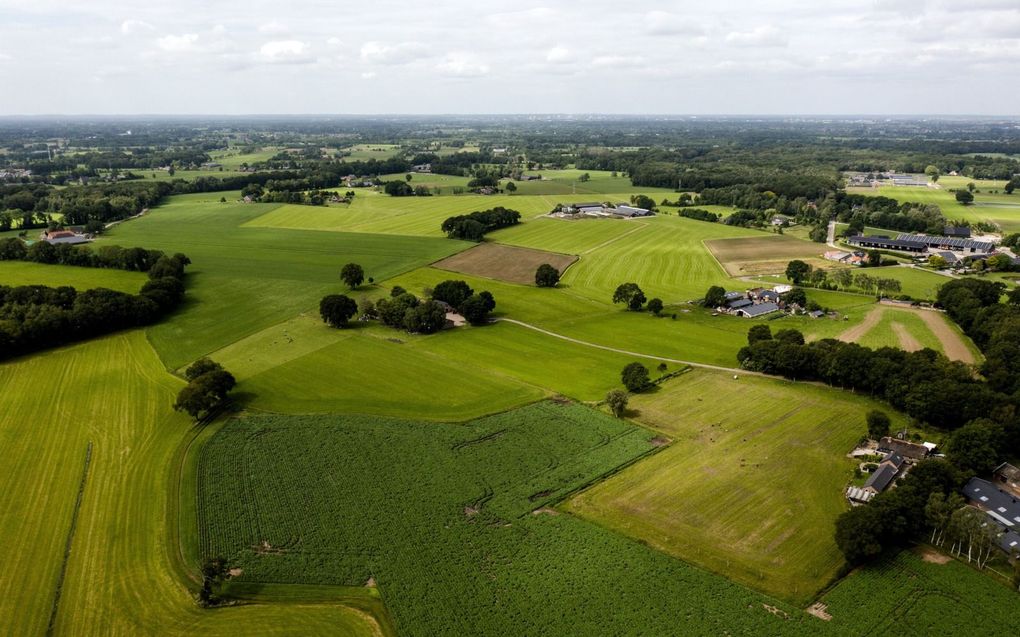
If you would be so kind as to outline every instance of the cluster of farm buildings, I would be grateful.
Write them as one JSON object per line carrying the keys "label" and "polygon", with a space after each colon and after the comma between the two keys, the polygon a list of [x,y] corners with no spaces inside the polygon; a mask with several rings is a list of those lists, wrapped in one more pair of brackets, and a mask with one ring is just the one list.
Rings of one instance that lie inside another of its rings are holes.
{"label": "cluster of farm buildings", "polygon": [[[987,516],[987,522],[997,529],[997,543],[1008,555],[1020,550],[1020,469],[1007,463],[1001,463],[993,472],[993,481],[972,477],[963,488],[963,494],[970,505],[984,512]],[[895,482],[907,474],[915,463],[935,453],[936,445],[928,442],[920,444],[894,437],[884,437],[879,442],[877,450],[885,455],[872,471],[862,487],[851,486],[846,489],[847,500],[855,506],[867,503],[879,493],[895,486]]]}
{"label": "cluster of farm buildings", "polygon": [[45,242],[55,245],[64,244],[77,245],[91,242],[94,237],[90,234],[86,233],[84,227],[80,226],[69,226],[61,229],[51,230],[46,230],[40,233],[39,240]]}
{"label": "cluster of farm buildings", "polygon": [[[715,308],[716,312],[728,314],[745,318],[756,318],[778,312],[799,309],[795,304],[788,304],[784,299],[784,295],[794,289],[789,285],[779,285],[771,289],[759,288],[748,289],[744,292],[734,291],[725,292],[725,303]],[[812,313],[815,318],[824,314],[818,311],[817,316]]]}
{"label": "cluster of farm buildings", "polygon": [[[847,175],[847,185],[851,187],[872,187],[876,188],[882,185],[924,187],[937,187],[935,183],[930,181],[925,174],[904,174],[887,171],[875,173],[851,173]],[[954,171],[951,175],[956,176]]]}
{"label": "cluster of farm buildings", "polygon": [[591,217],[596,218],[600,217],[609,218],[633,218],[653,216],[655,213],[649,210],[624,204],[613,204],[597,202],[585,202],[565,205],[559,205],[548,215],[557,218],[578,218]]}

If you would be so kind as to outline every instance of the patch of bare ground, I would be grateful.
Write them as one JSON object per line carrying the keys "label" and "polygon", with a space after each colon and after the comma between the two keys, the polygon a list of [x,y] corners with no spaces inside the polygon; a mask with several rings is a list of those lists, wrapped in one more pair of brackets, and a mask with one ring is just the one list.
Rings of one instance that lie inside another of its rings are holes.
{"label": "patch of bare ground", "polygon": [[772,614],[785,619],[789,619],[789,614],[777,607],[762,603],[763,608]]}
{"label": "patch of bare ground", "polygon": [[807,613],[825,621],[830,621],[832,617],[827,611],[827,605],[821,602],[817,602],[809,607],[806,611]]}
{"label": "patch of bare ground", "polygon": [[542,264],[548,263],[557,269],[561,274],[579,258],[576,256],[492,243],[484,243],[435,263],[434,267],[445,270],[525,285],[534,285],[536,269]]}
{"label": "patch of bare ground", "polygon": [[243,572],[243,569],[239,568],[231,568],[228,572],[229,577],[231,577],[231,578],[240,576]]}
{"label": "patch of bare ground", "polygon": [[471,506],[464,506],[464,516],[471,517],[477,515],[479,511],[479,508]]}
{"label": "patch of bare ground", "polygon": [[846,330],[838,336],[838,339],[847,342],[857,342],[876,326],[880,321],[884,310],[881,306],[877,306],[867,314],[862,322]]}
{"label": "patch of bare ground", "polygon": [[923,348],[922,344],[912,335],[908,331],[905,326],[897,322],[892,322],[892,330],[896,333],[901,349],[909,352],[918,351]]}
{"label": "patch of bare ground", "polygon": [[377,586],[376,579],[372,576],[365,582],[365,587],[368,587],[373,588]]}
{"label": "patch of bare ground", "polygon": [[560,514],[559,511],[549,507],[542,507],[537,509],[536,509],[531,512],[532,515],[548,515],[555,516]]}
{"label": "patch of bare ground", "polygon": [[649,441],[655,447],[661,447],[670,444],[671,439],[663,436],[656,436]]}
{"label": "patch of bare ground", "polygon": [[948,358],[970,364],[974,364],[976,360],[972,352],[966,345],[959,333],[953,330],[947,322],[947,318],[939,313],[922,310],[917,310],[921,318],[942,344],[943,350]]}
{"label": "patch of bare ground", "polygon": [[917,548],[917,552],[924,562],[942,565],[949,563],[952,559],[951,557],[927,546]]}

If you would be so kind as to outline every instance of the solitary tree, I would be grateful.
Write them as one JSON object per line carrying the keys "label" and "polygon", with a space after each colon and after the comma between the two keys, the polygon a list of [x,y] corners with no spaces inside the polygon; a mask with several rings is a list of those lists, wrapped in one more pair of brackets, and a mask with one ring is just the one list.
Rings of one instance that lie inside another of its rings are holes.
{"label": "solitary tree", "polygon": [[726,292],[724,288],[720,286],[711,286],[706,293],[703,302],[703,306],[711,308],[718,307],[724,305],[726,301]]}
{"label": "solitary tree", "polygon": [[974,195],[970,191],[966,190],[957,190],[955,195],[956,201],[964,205],[968,205],[974,201]]}
{"label": "solitary tree", "polygon": [[869,437],[874,440],[878,440],[889,434],[891,424],[888,415],[881,411],[877,410],[871,410],[866,414],[866,419]]}
{"label": "solitary tree", "polygon": [[517,188],[516,184],[512,181],[508,181],[506,185],[505,186],[506,191],[511,194],[515,193],[517,189]]}
{"label": "solitary tree", "polygon": [[647,302],[647,309],[656,316],[660,315],[663,309],[664,305],[662,300],[658,298],[653,298]]}
{"label": "solitary tree", "polygon": [[621,378],[622,382],[627,389],[632,392],[638,392],[647,388],[650,384],[649,371],[645,366],[638,362],[632,362],[624,367],[621,374]]}
{"label": "solitary tree", "polygon": [[811,266],[805,262],[800,260],[793,260],[788,263],[785,273],[787,278],[796,285],[800,285],[810,272],[811,270]]}
{"label": "solitary tree", "polygon": [[606,396],[606,402],[615,417],[622,417],[626,410],[629,399],[628,393],[620,389],[613,389],[608,392]]}
{"label": "solitary tree", "polygon": [[753,326],[749,329],[747,339],[750,346],[760,341],[767,340],[771,340],[773,336],[769,325],[765,324],[758,324]]}
{"label": "solitary tree", "polygon": [[357,303],[352,299],[344,295],[329,295],[322,298],[320,302],[320,315],[325,323],[336,328],[340,328],[345,327],[350,319],[357,313],[358,309]]}
{"label": "solitary tree", "polygon": [[634,311],[639,311],[647,299],[639,286],[635,283],[623,283],[615,291],[613,297],[613,303],[625,303],[628,309]]}
{"label": "solitary tree", "polygon": [[216,605],[219,601],[215,594],[221,584],[227,577],[229,573],[229,566],[227,560],[222,557],[213,557],[206,559],[201,568],[202,578],[202,586],[198,594],[199,602],[202,606],[211,606]]}
{"label": "solitary tree", "polygon": [[348,263],[341,268],[340,278],[350,289],[354,289],[361,285],[365,279],[364,269],[359,265],[355,263]]}
{"label": "solitary tree", "polygon": [[560,279],[560,273],[555,267],[547,263],[543,263],[537,268],[535,276],[535,282],[538,287],[555,287],[558,283]]}
{"label": "solitary tree", "polygon": [[940,176],[940,171],[937,166],[932,165],[928,165],[925,169],[925,174],[930,178],[932,182],[937,182]]}

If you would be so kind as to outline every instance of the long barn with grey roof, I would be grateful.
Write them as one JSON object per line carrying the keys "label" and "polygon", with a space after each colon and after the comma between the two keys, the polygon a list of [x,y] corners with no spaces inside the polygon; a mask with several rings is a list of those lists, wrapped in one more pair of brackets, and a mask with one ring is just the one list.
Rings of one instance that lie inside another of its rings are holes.
{"label": "long barn with grey roof", "polygon": [[992,252],[996,246],[992,242],[960,237],[953,237],[918,234],[899,234],[896,241],[907,241],[925,244],[927,248],[977,254],[986,254]]}
{"label": "long barn with grey roof", "polygon": [[964,494],[972,504],[983,510],[989,517],[1003,532],[999,539],[999,546],[1005,551],[1020,550],[1020,498],[1001,489],[990,482],[976,477],[970,479],[963,489]]}
{"label": "long barn with grey roof", "polygon": [[900,251],[919,253],[926,252],[928,248],[927,244],[919,241],[906,240],[897,238],[895,239],[885,236],[868,236],[858,235],[847,238],[847,242],[851,245],[858,246],[864,248],[873,248]]}

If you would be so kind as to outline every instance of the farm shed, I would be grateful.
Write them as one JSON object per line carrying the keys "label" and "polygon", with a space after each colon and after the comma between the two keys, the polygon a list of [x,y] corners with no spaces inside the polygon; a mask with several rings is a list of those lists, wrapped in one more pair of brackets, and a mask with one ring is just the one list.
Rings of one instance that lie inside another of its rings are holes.
{"label": "farm shed", "polygon": [[650,210],[624,205],[617,205],[613,213],[620,216],[631,218],[651,216],[655,215]]}
{"label": "farm shed", "polygon": [[736,310],[736,314],[745,318],[754,318],[775,312],[780,311],[778,304],[770,302],[766,302],[755,305],[750,305]]}
{"label": "farm shed", "polygon": [[969,227],[961,226],[945,226],[942,234],[947,237],[951,237],[967,239],[971,238],[971,231]]}
{"label": "farm shed", "polygon": [[725,305],[731,310],[736,310],[754,305],[751,300],[745,298],[741,298],[729,302]]}
{"label": "farm shed", "polygon": [[859,487],[854,487],[852,486],[847,489],[846,496],[853,504],[868,503],[875,495],[872,491],[866,491]]}
{"label": "farm shed", "polygon": [[1020,547],[1020,499],[1016,496],[996,487],[993,483],[975,477],[970,479],[963,489],[964,494],[971,504],[984,511],[1002,532],[999,541],[999,545],[1004,551],[1009,552]]}
{"label": "farm shed", "polygon": [[997,481],[1005,485],[1009,489],[1020,495],[1020,469],[1008,463],[1004,462],[994,469],[993,476]]}
{"label": "farm shed", "polygon": [[897,241],[915,242],[922,244],[928,248],[942,250],[948,250],[976,254],[987,254],[994,250],[994,243],[966,238],[948,237],[919,234],[901,234],[897,236]]}
{"label": "farm shed", "polygon": [[928,247],[926,243],[914,240],[908,240],[900,238],[894,239],[884,236],[864,236],[858,235],[847,238],[847,242],[853,245],[865,248],[872,248],[919,253],[926,252]]}

